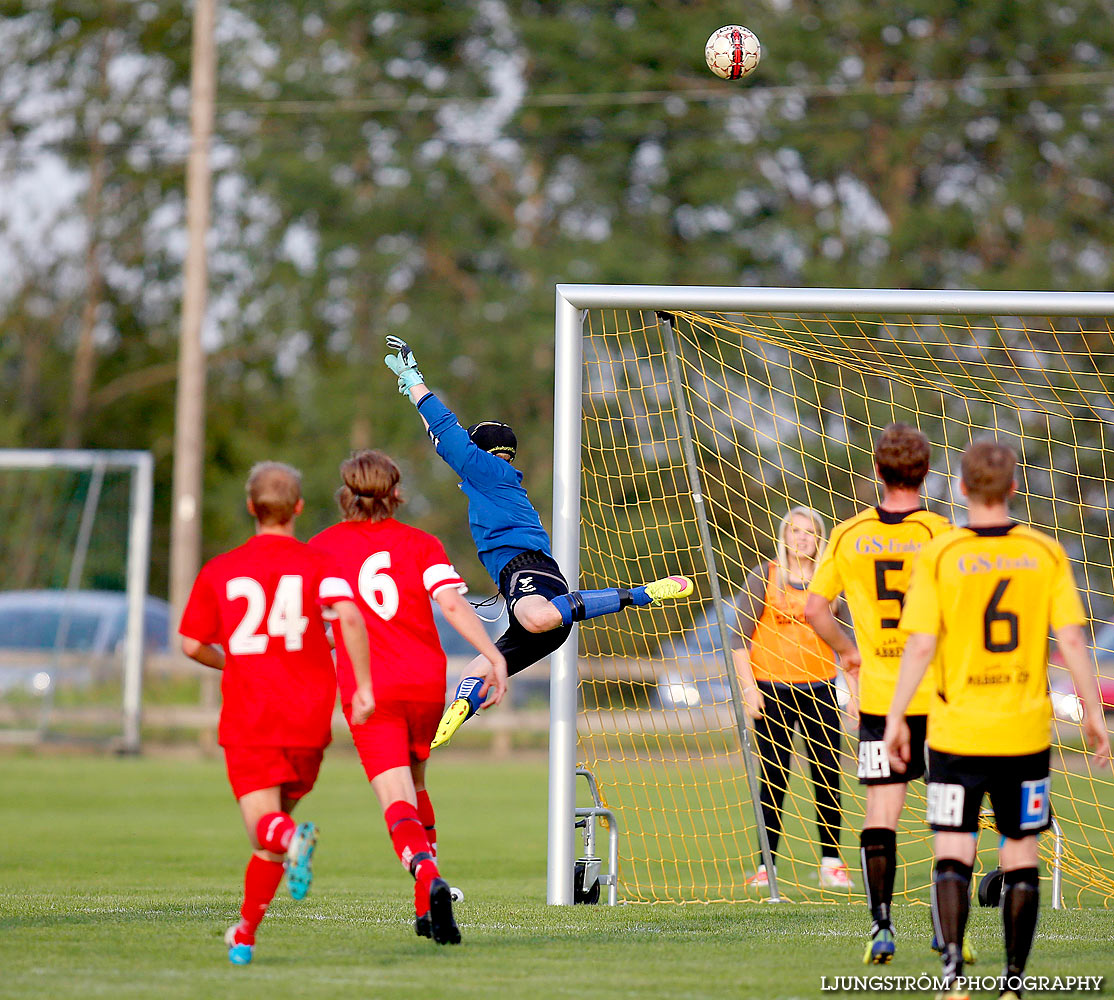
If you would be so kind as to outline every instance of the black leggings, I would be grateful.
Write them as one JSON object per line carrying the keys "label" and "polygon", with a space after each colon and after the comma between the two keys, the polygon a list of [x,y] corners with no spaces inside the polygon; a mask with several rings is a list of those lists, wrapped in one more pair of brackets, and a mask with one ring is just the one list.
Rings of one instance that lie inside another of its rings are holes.
{"label": "black leggings", "polygon": [[820,682],[789,684],[758,681],[757,686],[763,696],[765,705],[763,716],[753,722],[755,749],[761,763],[761,805],[772,856],[776,853],[782,831],[782,806],[787,789],[794,730],[800,726],[813,780],[819,839],[823,857],[838,857],[841,819],[839,752],[841,728],[834,686],[831,682]]}

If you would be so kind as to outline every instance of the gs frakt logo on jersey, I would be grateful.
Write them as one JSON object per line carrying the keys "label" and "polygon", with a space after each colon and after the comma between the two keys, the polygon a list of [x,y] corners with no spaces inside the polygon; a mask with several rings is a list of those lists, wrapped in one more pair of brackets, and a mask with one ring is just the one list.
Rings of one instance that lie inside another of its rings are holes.
{"label": "gs frakt logo on jersey", "polygon": [[959,573],[966,575],[994,572],[1000,572],[1024,570],[1036,570],[1040,568],[1039,560],[1027,555],[1016,557],[998,556],[993,558],[983,555],[974,556],[961,556],[956,563]]}
{"label": "gs frakt logo on jersey", "polygon": [[856,553],[864,555],[894,554],[913,555],[917,554],[921,547],[921,542],[889,538],[877,534],[860,536],[855,541],[854,549]]}

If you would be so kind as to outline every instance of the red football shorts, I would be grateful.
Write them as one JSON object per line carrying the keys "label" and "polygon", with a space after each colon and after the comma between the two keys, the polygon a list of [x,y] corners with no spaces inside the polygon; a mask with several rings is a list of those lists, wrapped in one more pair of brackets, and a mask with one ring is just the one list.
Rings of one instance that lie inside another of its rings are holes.
{"label": "red football shorts", "polygon": [[429,759],[430,744],[436,733],[444,708],[441,702],[386,701],[377,703],[375,710],[367,723],[354,727],[351,720],[351,705],[344,705],[344,711],[362,764],[369,780],[386,770]]}
{"label": "red football shorts", "polygon": [[271,747],[232,746],[224,748],[228,775],[234,794],[237,799],[251,792],[278,786],[284,799],[298,800],[313,789],[323,758],[324,748],[293,748]]}

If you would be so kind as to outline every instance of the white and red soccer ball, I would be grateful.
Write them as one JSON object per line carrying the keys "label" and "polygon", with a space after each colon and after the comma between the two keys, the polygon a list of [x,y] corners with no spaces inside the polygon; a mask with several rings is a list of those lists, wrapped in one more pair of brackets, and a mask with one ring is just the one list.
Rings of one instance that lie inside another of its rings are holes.
{"label": "white and red soccer ball", "polygon": [[745,27],[734,25],[727,25],[716,30],[708,39],[705,50],[706,62],[711,71],[723,79],[737,80],[751,73],[757,66],[761,57],[761,45],[755,34]]}

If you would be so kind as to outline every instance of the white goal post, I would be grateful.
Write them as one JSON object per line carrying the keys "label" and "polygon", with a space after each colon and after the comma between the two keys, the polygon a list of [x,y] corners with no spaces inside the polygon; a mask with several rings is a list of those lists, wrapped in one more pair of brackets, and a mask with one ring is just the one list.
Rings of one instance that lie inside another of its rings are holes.
{"label": "white goal post", "polygon": [[[773,313],[794,315],[871,314],[887,317],[973,316],[978,317],[1114,317],[1114,293],[1078,292],[930,290],[561,284],[556,287],[553,474],[553,554],[574,590],[581,576],[582,451],[585,375],[583,328],[589,310],[671,314],[676,311],[723,313]],[[551,659],[548,824],[547,903],[564,906],[574,902],[575,829],[578,732],[578,627]],[[705,566],[715,592],[717,575],[708,543],[699,481],[690,465],[688,478],[708,562]],[[713,592],[713,599],[726,652],[725,616],[720,594]],[[733,670],[727,665],[733,706],[741,704]],[[676,377],[676,347],[667,345],[666,358],[672,351],[671,378]],[[745,722],[737,710],[735,724],[745,745]],[[677,397],[678,411],[684,411],[684,393]],[[679,425],[689,418],[678,412]]]}
{"label": "white goal post", "polygon": [[[122,701],[123,722],[120,750],[125,753],[138,753],[141,746],[142,677],[144,652],[144,606],[148,583],[153,503],[153,459],[150,452],[134,450],[90,450],[0,449],[0,469],[91,471],[95,481],[103,480],[105,471],[122,471],[130,473],[129,503],[126,552],[126,584],[127,618],[124,639]],[[79,551],[71,563],[69,590],[79,586],[80,565],[85,555]],[[89,519],[93,512],[88,510],[76,543],[79,549],[88,543]]]}

